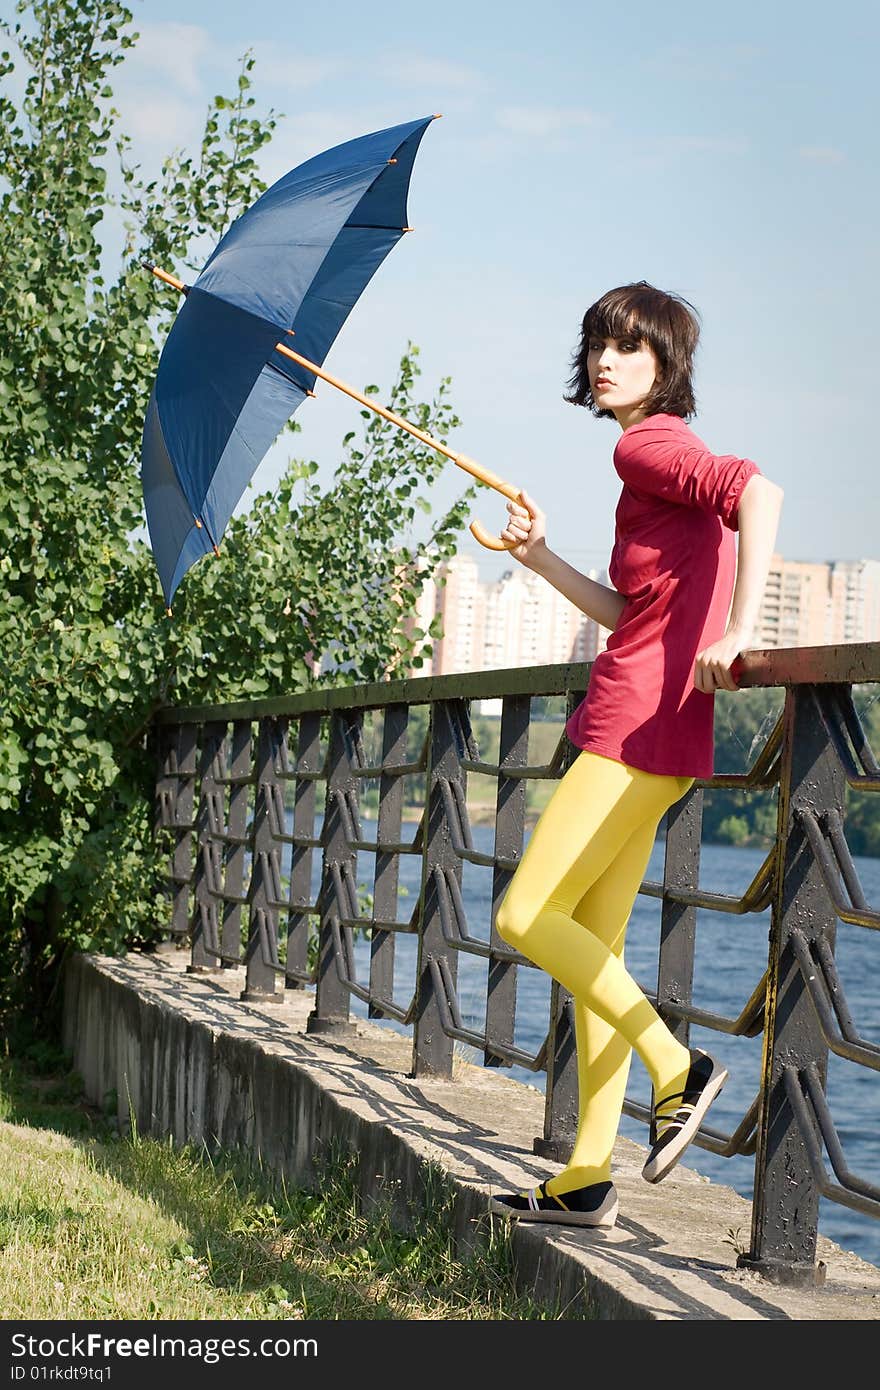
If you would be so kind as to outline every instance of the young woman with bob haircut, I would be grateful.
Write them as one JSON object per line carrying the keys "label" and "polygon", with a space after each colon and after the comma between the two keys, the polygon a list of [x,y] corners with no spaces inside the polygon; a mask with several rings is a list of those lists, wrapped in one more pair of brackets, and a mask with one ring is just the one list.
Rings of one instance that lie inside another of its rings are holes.
{"label": "young woman with bob haircut", "polygon": [[607,587],[580,574],[548,547],[544,512],[523,491],[501,534],[513,556],[611,633],[593,666],[587,696],[567,722],[566,733],[580,751],[538,821],[496,917],[501,938],[558,980],[574,996],[580,1115],[572,1155],[563,1171],[527,1192],[492,1196],[489,1209],[515,1219],[609,1228],[617,1218],[618,1201],[611,1177],[612,1150],[620,1121],[632,1051],[638,1053],[654,1088],[655,1139],[642,1170],[646,1181],[659,1183],[682,1157],[728,1074],[705,1050],[687,1048],[675,1038],[624,966],[624,933],[664,813],[699,779],[713,775],[714,692],[737,689],[732,667],[751,639],[772,555],[783,493],[748,459],[712,453],[685,422],[695,414],[692,371],[700,324],[689,302],[641,281],[611,290],[591,305],[584,317],[567,400],[621,426],[612,461],[622,482]]}

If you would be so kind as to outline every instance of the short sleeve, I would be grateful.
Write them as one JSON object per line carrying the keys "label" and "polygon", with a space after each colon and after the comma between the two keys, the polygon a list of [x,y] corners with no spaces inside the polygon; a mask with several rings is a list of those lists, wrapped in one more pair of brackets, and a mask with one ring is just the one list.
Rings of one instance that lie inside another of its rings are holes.
{"label": "short sleeve", "polygon": [[614,467],[624,483],[644,493],[656,495],[676,504],[695,507],[717,514],[728,529],[738,530],[737,517],[741,495],[749,479],[760,471],[754,461],[734,456],[714,456],[693,432],[681,422],[672,427],[646,422],[625,430],[614,451]]}

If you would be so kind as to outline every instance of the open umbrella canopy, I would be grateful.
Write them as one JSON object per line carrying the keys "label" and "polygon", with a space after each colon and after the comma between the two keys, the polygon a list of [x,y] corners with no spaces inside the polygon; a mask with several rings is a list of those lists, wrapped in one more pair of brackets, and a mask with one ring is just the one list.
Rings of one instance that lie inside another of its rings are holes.
{"label": "open umbrella canopy", "polygon": [[164,345],[145,421],[142,452],[142,481],[150,539],[167,605],[188,569],[216,545],[261,458],[314,384],[315,376],[276,349],[285,340],[313,363],[321,365],[349,313],[379,265],[407,229],[406,202],[414,160],[430,117],[360,137],[320,154],[294,169],[265,192],[227,231],[188,293]]}

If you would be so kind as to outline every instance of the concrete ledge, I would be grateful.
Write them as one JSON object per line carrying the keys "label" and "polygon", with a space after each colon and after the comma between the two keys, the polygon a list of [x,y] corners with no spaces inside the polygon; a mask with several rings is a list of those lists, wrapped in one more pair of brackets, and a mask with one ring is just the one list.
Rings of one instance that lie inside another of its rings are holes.
{"label": "concrete ledge", "polygon": [[[128,1124],[129,1100],[141,1133],[246,1150],[297,1185],[314,1185],[316,1155],[334,1142],[359,1155],[359,1184],[364,1201],[390,1204],[398,1221],[412,1226],[442,1171],[452,1204],[455,1239],[465,1249],[488,1235],[487,1196],[532,1185],[561,1167],[533,1155],[532,1140],[543,1131],[543,1095],[497,1072],[457,1061],[452,1080],[412,1078],[410,1041],[376,1024],[357,1020],[350,1035],[306,1034],[306,1019],[315,1001],[312,992],[290,991],[282,1007],[239,1000],[244,977],[238,970],[212,976],[186,974],[183,952],[169,955],[131,954],[123,959],[80,955],[71,961],[65,976],[64,1039],[91,1100],[101,1104],[108,1092],[117,1092],[120,1123]],[[820,1237],[820,1257],[828,1266],[826,1287],[817,1291],[785,1290],[735,1266],[735,1252],[725,1241],[729,1231],[750,1228],[750,1204],[731,1189],[708,1181],[682,1164],[657,1188],[640,1179],[645,1149],[621,1137],[615,1149],[615,1179],[622,1213],[611,1232],[591,1232],[564,1226],[521,1225],[513,1231],[518,1280],[535,1298],[553,1307],[575,1306],[604,1320],[873,1319],[880,1316],[880,1270]]]}

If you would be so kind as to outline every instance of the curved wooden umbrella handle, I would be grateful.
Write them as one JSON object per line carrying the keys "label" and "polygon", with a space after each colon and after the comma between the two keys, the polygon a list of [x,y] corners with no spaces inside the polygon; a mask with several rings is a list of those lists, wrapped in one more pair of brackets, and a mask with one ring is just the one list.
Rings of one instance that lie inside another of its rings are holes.
{"label": "curved wooden umbrella handle", "polygon": [[[453,463],[512,501],[521,502],[521,490],[496,476],[464,454],[451,455]],[[515,548],[516,542],[506,542],[491,533],[477,520],[470,524],[469,529],[476,540],[485,548],[495,551],[506,551]]]}
{"label": "curved wooden umbrella handle", "polygon": [[504,551],[514,549],[516,542],[506,542],[491,533],[477,520],[469,524],[470,531],[479,544],[490,550],[497,551]]}

